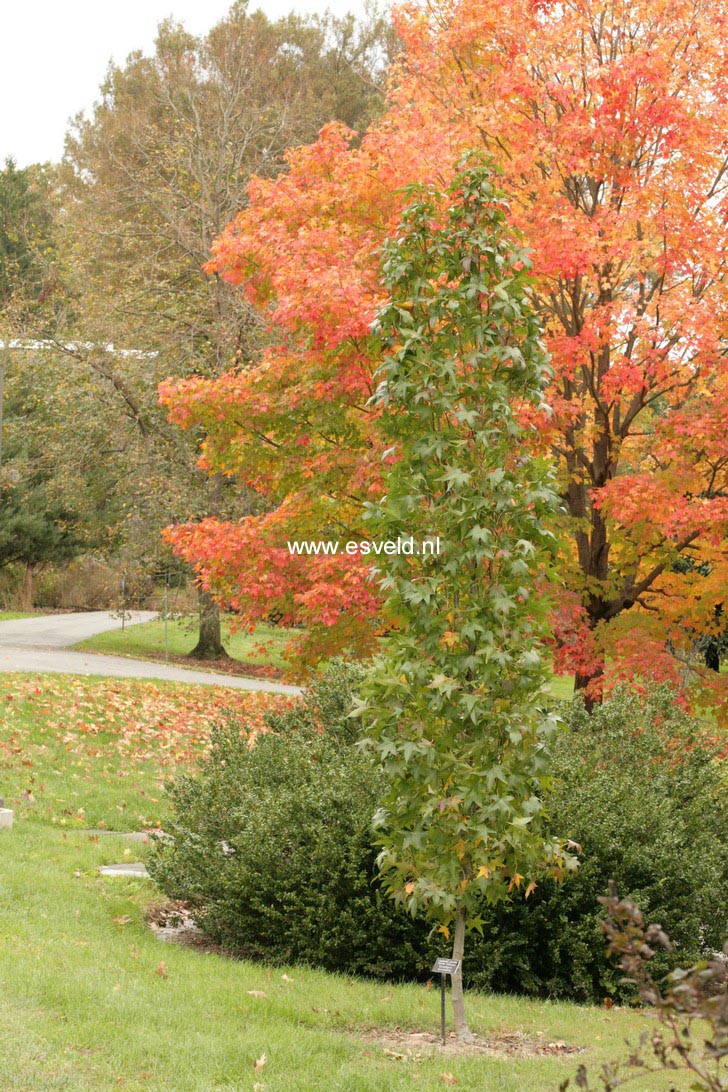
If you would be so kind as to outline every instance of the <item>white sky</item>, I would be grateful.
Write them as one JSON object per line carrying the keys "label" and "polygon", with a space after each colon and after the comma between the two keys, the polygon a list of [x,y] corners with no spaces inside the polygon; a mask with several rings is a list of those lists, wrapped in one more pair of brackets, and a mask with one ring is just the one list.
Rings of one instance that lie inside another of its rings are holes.
{"label": "white sky", "polygon": [[[194,34],[203,33],[223,17],[231,5],[231,0],[0,0],[0,167],[10,155],[20,167],[36,162],[60,160],[68,119],[81,110],[88,110],[96,99],[110,59],[122,64],[129,53],[138,48],[150,53],[159,21],[171,15]],[[272,20],[293,10],[302,13],[324,12],[327,7],[341,13],[362,10],[362,0],[251,0],[250,9],[262,8]]]}

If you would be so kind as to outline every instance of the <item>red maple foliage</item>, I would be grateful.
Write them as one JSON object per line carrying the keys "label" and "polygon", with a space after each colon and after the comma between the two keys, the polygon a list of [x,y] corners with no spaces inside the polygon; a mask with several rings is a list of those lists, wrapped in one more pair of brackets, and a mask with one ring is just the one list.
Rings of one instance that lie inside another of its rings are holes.
{"label": "red maple foliage", "polygon": [[556,615],[557,665],[597,698],[606,676],[643,674],[699,683],[704,697],[723,702],[722,677],[700,667],[699,639],[719,630],[728,572],[728,371],[725,354],[728,234],[728,13],[724,0],[619,0],[615,3],[460,0],[431,2],[425,8],[405,3],[394,14],[404,49],[393,70],[387,110],[360,139],[340,126],[327,126],[315,145],[290,152],[283,175],[251,184],[249,205],[217,240],[210,270],[235,282],[267,313],[276,336],[259,365],[240,363],[221,381],[191,380],[164,386],[161,396],[180,425],[203,424],[207,465],[240,476],[267,496],[272,511],[264,518],[225,528],[212,521],[171,531],[168,538],[224,596],[233,594],[252,617],[284,602],[287,614],[351,632],[360,603],[369,635],[374,607],[361,558],[287,559],[282,552],[289,538],[359,537],[362,501],[383,488],[377,415],[367,405],[377,364],[368,329],[382,302],[378,254],[406,199],[402,186],[449,176],[461,150],[479,145],[493,158],[516,225],[532,249],[536,295],[555,374],[549,393],[552,414],[540,421],[540,439],[554,458],[566,511],[556,527],[562,543],[563,600]]}

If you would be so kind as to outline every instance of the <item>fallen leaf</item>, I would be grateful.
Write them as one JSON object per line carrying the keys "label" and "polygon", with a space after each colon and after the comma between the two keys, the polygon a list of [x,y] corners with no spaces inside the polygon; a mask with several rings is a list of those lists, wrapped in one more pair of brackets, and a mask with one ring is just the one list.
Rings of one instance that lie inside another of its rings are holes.
{"label": "fallen leaf", "polygon": [[446,1072],[441,1072],[440,1077],[443,1082],[450,1085],[454,1085],[458,1083],[457,1079],[452,1073]]}
{"label": "fallen leaf", "polygon": [[264,998],[268,996],[264,991],[256,990],[250,990],[246,991],[248,995],[259,998]]}
{"label": "fallen leaf", "polygon": [[282,981],[289,983],[294,982],[292,981],[296,981],[288,976],[288,975],[284,973],[281,976]]}
{"label": "fallen leaf", "polygon": [[168,971],[166,965],[164,961],[160,961],[156,970],[157,975],[162,978],[166,978],[168,975]]}
{"label": "fallen leaf", "polygon": [[254,1066],[255,1071],[261,1071],[265,1067],[267,1060],[267,1056],[265,1052],[255,1061]]}

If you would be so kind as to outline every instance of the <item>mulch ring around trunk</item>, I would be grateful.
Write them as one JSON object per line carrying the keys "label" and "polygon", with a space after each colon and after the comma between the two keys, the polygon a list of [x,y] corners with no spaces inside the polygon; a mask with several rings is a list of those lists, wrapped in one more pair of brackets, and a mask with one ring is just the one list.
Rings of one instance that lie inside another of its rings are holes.
{"label": "mulch ring around trunk", "polygon": [[360,1038],[381,1049],[386,1056],[402,1061],[415,1060],[425,1055],[436,1053],[451,1055],[478,1055],[523,1058],[527,1057],[572,1055],[581,1053],[584,1048],[557,1041],[550,1040],[543,1034],[531,1035],[518,1031],[495,1031],[484,1037],[477,1037],[473,1044],[458,1042],[454,1032],[450,1032],[444,1044],[440,1036],[429,1032],[404,1031],[399,1029],[388,1031],[374,1029],[360,1034]]}

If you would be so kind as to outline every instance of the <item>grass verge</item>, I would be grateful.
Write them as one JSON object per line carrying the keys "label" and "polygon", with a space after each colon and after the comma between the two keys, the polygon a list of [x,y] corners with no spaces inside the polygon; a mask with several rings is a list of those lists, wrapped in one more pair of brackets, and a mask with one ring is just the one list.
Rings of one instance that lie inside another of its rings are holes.
{"label": "grass verge", "polygon": [[[457,1087],[488,1092],[539,1092],[555,1088],[584,1061],[593,1073],[601,1062],[620,1053],[625,1035],[635,1035],[642,1022],[634,1013],[529,1001],[512,997],[472,995],[469,999],[472,1028],[493,1044],[488,1054],[461,1055],[400,1045],[404,1031],[436,1033],[439,1019],[438,991],[421,985],[391,985],[355,980],[302,968],[274,968],[238,961],[161,942],[145,925],[145,910],[157,897],[150,881],[99,876],[98,865],[144,856],[144,845],[84,833],[84,826],[124,830],[165,823],[165,804],[159,780],[173,770],[191,766],[204,746],[210,725],[226,707],[257,722],[265,706],[288,699],[207,688],[123,680],[63,679],[14,675],[1,678],[0,786],[16,815],[13,830],[0,832],[0,1013],[3,1048],[0,1054],[0,1087],[7,1090],[148,1090],[152,1092],[207,1092],[211,1090],[351,1092]],[[660,1078],[646,1078],[632,1086],[644,1092],[671,1086]],[[581,1054],[550,1054],[550,1043],[582,1048]]]}
{"label": "grass verge", "polygon": [[[253,634],[240,632],[231,633],[228,625],[224,631],[224,644],[229,654],[243,669],[250,668],[256,673],[269,668],[272,675],[283,675],[288,665],[283,656],[283,650],[291,637],[293,631],[283,628],[259,625]],[[165,649],[164,621],[155,621],[128,626],[123,630],[111,630],[81,642],[73,647],[82,650],[140,658],[163,657]],[[169,620],[167,638],[169,654],[178,661],[188,655],[195,643],[194,618]],[[574,692],[573,677],[552,676],[551,689],[555,699],[570,700]]]}
{"label": "grass verge", "polygon": [[[268,668],[272,674],[279,674],[287,667],[282,653],[291,636],[291,630],[261,624],[251,633],[239,631],[235,633],[231,632],[229,623],[223,622],[223,642],[231,659],[238,662],[238,668],[250,668],[257,673]],[[165,655],[165,625],[162,619],[105,632],[81,642],[74,647],[81,650],[143,658],[159,658]],[[167,628],[167,647],[170,657],[177,661],[189,656],[197,641],[196,616],[168,619]],[[201,661],[189,661],[189,666],[208,666]]]}

